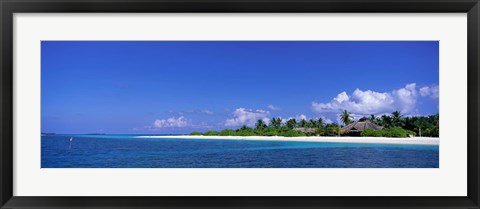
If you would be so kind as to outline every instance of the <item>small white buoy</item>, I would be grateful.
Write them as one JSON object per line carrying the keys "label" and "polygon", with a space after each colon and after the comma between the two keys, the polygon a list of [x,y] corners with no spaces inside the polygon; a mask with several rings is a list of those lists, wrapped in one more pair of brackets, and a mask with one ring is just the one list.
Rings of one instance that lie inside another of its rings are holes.
{"label": "small white buoy", "polygon": [[70,151],[72,144],[73,138],[72,136],[69,140],[69,149]]}

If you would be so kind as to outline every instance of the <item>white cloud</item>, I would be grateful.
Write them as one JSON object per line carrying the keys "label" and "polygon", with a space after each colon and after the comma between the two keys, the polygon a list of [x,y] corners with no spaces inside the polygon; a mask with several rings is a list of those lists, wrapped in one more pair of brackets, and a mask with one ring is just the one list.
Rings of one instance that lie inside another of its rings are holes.
{"label": "white cloud", "polygon": [[425,86],[419,89],[420,95],[423,97],[431,97],[433,99],[437,99],[439,96],[439,86],[437,85],[433,85],[431,86]]}
{"label": "white cloud", "polygon": [[283,118],[281,118],[281,120],[283,124],[287,123],[287,121],[291,119],[295,119],[298,122],[302,120],[303,119],[307,120],[307,119],[306,115],[302,114],[301,115],[297,115],[293,117]]}
{"label": "white cloud", "polygon": [[403,113],[409,113],[413,110],[415,109],[416,103],[417,92],[416,89],[416,85],[417,84],[413,83],[412,84],[408,84],[403,88],[396,90],[395,90],[391,93],[394,95],[396,104],[393,106],[397,109],[398,109]]}
{"label": "white cloud", "polygon": [[295,119],[297,122],[302,120],[304,120],[302,119],[307,120],[307,116],[303,114],[299,115],[297,115],[293,117],[289,117],[287,120],[287,121],[291,119]]}
{"label": "white cloud", "polygon": [[268,105],[268,108],[272,111],[279,111],[280,109],[280,108],[273,105]]}
{"label": "white cloud", "polygon": [[293,117],[285,118],[281,118],[282,122],[283,123],[285,124],[288,120],[293,119],[294,119],[298,122],[302,120],[303,119],[307,120],[307,121],[311,119],[318,120],[318,118],[322,118],[324,123],[330,123],[334,122],[330,119],[324,116],[322,116],[315,118],[308,118],[306,115],[302,114],[301,115],[297,115]]}
{"label": "white cloud", "polygon": [[[370,90],[363,91],[357,88],[350,96],[344,91],[339,94],[328,103],[320,103],[312,102],[312,111],[319,113],[326,113],[330,112],[334,113],[346,110],[354,114],[362,115],[377,114],[382,114],[398,110],[405,114],[412,113],[415,109],[418,95],[417,95],[416,83],[411,83],[402,88],[393,90],[390,92],[377,92]],[[436,90],[432,87],[425,88],[425,87],[420,88],[420,95],[424,96],[428,95],[435,99],[435,97],[430,95],[438,95],[438,85]]]}
{"label": "white cloud", "polygon": [[271,119],[269,118],[264,118],[262,119],[266,125],[270,125]]}
{"label": "white cloud", "polygon": [[332,123],[334,122],[330,119],[325,117],[320,117],[322,118],[324,123]]}
{"label": "white cloud", "polygon": [[179,128],[186,127],[190,125],[190,121],[185,118],[184,116],[181,116],[177,118],[172,117],[167,119],[158,119],[154,121],[153,126],[155,128]]}
{"label": "white cloud", "polygon": [[256,121],[260,119],[268,123],[269,121],[268,117],[270,113],[269,111],[261,110],[255,110],[243,108],[238,108],[231,114],[233,114],[233,118],[227,119],[225,122],[225,126],[239,126],[244,125],[253,126],[256,122]]}
{"label": "white cloud", "polygon": [[201,113],[209,115],[213,115],[214,113],[212,111],[208,110],[205,110],[201,111]]}

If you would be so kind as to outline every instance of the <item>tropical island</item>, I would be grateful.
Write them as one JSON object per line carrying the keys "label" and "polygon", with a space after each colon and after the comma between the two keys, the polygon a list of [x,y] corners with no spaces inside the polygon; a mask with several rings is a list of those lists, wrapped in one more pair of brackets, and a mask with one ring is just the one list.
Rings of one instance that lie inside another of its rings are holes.
{"label": "tropical island", "polygon": [[237,129],[226,129],[219,131],[195,132],[190,133],[190,136],[273,136],[294,137],[317,136],[346,136],[377,137],[403,138],[419,136],[420,137],[439,137],[439,114],[424,116],[415,116],[405,117],[398,111],[392,112],[391,115],[383,115],[379,117],[372,115],[369,117],[363,117],[355,121],[346,109],[339,116],[340,121],[342,121],[343,125],[335,123],[327,123],[321,118],[307,120],[303,119],[299,121],[293,118],[287,120],[277,117],[272,118],[268,124],[263,120],[258,120],[253,128],[244,125]]}

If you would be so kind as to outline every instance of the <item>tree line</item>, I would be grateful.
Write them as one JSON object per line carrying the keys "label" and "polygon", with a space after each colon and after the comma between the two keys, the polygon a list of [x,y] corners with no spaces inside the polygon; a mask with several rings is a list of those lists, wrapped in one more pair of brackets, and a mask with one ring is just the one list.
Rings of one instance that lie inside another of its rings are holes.
{"label": "tree line", "polygon": [[[342,130],[342,126],[336,123],[326,123],[323,118],[309,119],[310,120],[303,119],[299,120],[292,118],[285,121],[279,117],[273,117],[268,125],[264,120],[258,120],[253,127],[244,125],[237,129],[225,129],[221,131],[193,132],[189,135],[220,136],[283,136],[287,137],[306,136],[339,136],[348,134],[346,131]],[[372,130],[365,130],[367,136],[392,136],[390,137],[409,135],[436,137],[439,135],[439,114],[427,116],[417,116],[405,117],[401,115],[399,111],[395,111],[390,115],[383,115],[379,117],[372,115],[368,118],[370,121],[384,127],[384,130],[376,132]],[[353,118],[347,110],[344,110],[339,116],[340,120],[345,126],[354,122]],[[309,132],[304,132],[297,130],[293,130],[296,128],[304,128]]]}
{"label": "tree line", "polygon": [[[293,118],[289,119],[286,122],[279,117],[273,117],[268,125],[264,120],[259,120],[255,123],[254,127],[249,127],[244,125],[237,129],[225,129],[221,131],[208,131],[203,133],[199,132],[193,132],[189,135],[219,136],[283,136],[287,137],[308,136],[320,135],[325,136],[335,136],[340,135],[341,131],[340,125],[333,123],[327,123],[321,118],[307,120],[305,119],[298,120]],[[309,133],[301,132],[303,131],[293,130],[296,128],[308,128],[314,132]]]}
{"label": "tree line", "polygon": [[[392,129],[394,128],[398,130],[401,129],[413,132],[415,136],[438,137],[439,135],[439,113],[433,115],[425,116],[412,116],[406,117],[402,115],[399,111],[395,111],[388,115],[382,115],[377,117],[373,114],[369,116],[368,120],[376,124],[384,127],[384,129]],[[353,122],[351,115],[348,111],[344,110],[339,116],[341,121],[346,125],[347,125]]]}

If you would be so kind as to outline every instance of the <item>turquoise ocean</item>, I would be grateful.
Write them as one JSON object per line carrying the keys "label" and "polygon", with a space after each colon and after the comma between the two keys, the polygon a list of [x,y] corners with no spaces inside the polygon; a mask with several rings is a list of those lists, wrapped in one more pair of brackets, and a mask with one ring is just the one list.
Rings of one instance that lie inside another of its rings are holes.
{"label": "turquoise ocean", "polygon": [[433,145],[402,145],[380,144],[342,143],[311,142],[267,141],[245,140],[199,139],[149,138],[140,138],[136,135],[64,135],[45,135],[41,137],[41,168],[48,168],[439,168],[439,146]]}

